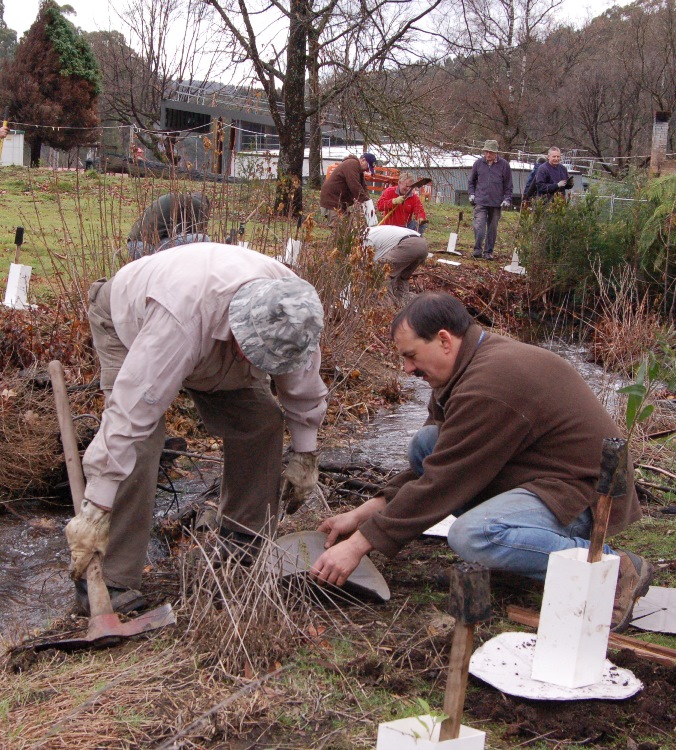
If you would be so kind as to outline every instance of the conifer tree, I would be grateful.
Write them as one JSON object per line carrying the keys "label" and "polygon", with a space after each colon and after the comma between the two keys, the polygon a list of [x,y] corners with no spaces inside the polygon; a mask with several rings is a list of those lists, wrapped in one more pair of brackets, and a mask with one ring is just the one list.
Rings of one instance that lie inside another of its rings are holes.
{"label": "conifer tree", "polygon": [[36,20],[20,41],[13,60],[5,63],[2,72],[5,105],[9,106],[10,119],[20,124],[31,149],[31,166],[38,166],[42,143],[56,148],[67,149],[92,143],[96,140],[99,122],[97,102],[100,91],[100,74],[96,60],[86,39],[63,14],[71,10],[69,6],[60,7],[54,0],[43,0]]}

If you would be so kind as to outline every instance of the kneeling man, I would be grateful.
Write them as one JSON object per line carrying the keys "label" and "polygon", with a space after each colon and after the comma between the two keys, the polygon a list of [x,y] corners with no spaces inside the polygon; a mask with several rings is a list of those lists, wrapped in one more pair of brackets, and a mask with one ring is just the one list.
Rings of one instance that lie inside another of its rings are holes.
{"label": "kneeling man", "polygon": [[[430,527],[452,513],[458,517],[448,533],[448,544],[463,560],[544,580],[550,552],[576,547],[588,548],[597,494],[603,438],[620,436],[618,427],[579,374],[555,353],[486,331],[476,325],[460,301],[446,293],[429,293],[416,297],[395,317],[390,330],[406,372],[425,379],[432,388],[427,424],[414,436],[409,449],[410,468],[392,478],[379,494],[356,509],[327,519],[318,529],[327,533],[326,550],[315,564],[314,575],[319,581],[342,585],[364,555],[374,549],[391,556]],[[637,554],[613,550],[606,544],[604,553],[620,555],[620,570],[613,614],[613,628],[617,633],[629,626],[635,600],[648,591],[652,565]],[[630,469],[625,497],[614,498],[608,528],[609,536],[625,529],[641,515]]]}

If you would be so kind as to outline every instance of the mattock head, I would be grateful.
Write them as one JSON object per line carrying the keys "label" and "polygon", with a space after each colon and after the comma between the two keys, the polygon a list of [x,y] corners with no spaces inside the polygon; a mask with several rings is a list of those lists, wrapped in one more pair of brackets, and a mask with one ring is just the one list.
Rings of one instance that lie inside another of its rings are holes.
{"label": "mattock head", "polygon": [[474,625],[489,620],[491,616],[490,581],[490,573],[488,569],[478,564],[464,562],[453,565],[450,570],[450,586],[448,611],[457,621],[467,625]]}

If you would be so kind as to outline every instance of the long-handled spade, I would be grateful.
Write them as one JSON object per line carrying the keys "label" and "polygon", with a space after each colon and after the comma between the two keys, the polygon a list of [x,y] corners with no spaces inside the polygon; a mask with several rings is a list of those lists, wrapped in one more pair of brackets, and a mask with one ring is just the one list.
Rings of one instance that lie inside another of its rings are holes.
{"label": "long-handled spade", "polygon": [[[58,641],[42,642],[31,647],[36,651],[54,648],[69,651],[85,648],[99,648],[117,644],[121,639],[176,623],[176,619],[170,604],[166,604],[125,623],[113,612],[107,587],[103,579],[100,555],[95,555],[87,570],[87,586],[91,614],[87,634],[78,638]],[[51,378],[72,498],[76,513],[78,512],[84,495],[84,481],[74,428],[70,412],[63,370],[60,361],[51,361],[48,368]]]}

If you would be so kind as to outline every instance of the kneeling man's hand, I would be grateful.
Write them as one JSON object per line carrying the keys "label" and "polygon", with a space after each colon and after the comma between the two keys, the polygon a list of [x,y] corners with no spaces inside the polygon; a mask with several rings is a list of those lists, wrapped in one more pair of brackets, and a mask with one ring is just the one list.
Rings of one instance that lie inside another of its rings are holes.
{"label": "kneeling man's hand", "polygon": [[373,549],[372,544],[357,530],[347,539],[331,547],[318,558],[310,572],[312,578],[320,583],[328,583],[337,586],[343,586],[349,577],[359,564],[363,556]]}

